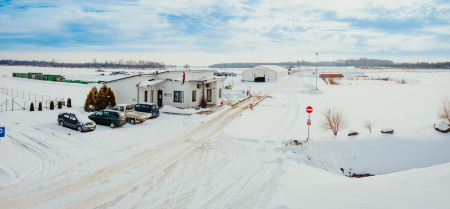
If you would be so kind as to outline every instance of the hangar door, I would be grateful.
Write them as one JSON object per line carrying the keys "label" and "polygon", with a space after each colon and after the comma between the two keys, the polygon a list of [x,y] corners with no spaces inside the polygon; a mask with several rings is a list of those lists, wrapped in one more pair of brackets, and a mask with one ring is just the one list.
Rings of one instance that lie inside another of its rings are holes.
{"label": "hangar door", "polygon": [[263,69],[255,69],[254,72],[255,78],[255,82],[265,82],[265,70]]}

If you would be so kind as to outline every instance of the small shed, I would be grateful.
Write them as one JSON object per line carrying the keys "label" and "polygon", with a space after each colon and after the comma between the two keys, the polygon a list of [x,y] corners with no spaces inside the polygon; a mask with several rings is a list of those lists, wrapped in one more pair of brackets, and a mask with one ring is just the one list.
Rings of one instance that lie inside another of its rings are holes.
{"label": "small shed", "polygon": [[242,80],[245,81],[263,82],[272,81],[276,81],[284,77],[288,76],[288,70],[282,67],[275,65],[260,65],[254,67],[250,69],[244,70],[242,74]]}
{"label": "small shed", "polygon": [[320,77],[323,78],[341,78],[344,76],[341,74],[321,74]]}

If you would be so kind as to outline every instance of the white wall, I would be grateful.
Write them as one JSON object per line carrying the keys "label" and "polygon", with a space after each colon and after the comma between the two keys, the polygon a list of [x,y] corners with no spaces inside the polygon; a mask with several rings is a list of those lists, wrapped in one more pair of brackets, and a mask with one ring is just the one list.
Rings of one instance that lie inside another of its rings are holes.
{"label": "white wall", "polygon": [[254,81],[254,78],[253,69],[246,69],[248,70],[244,70],[242,73],[242,80],[245,81]]}
{"label": "white wall", "polygon": [[[140,102],[144,102],[144,95],[146,90],[148,94],[148,102],[151,102],[151,90],[154,90],[153,103],[157,103],[157,94],[158,90],[163,90],[163,105],[170,105],[175,107],[184,108],[189,108],[194,107],[199,105],[202,94],[202,90],[201,83],[193,82],[186,82],[183,86],[181,81],[164,81],[163,83],[153,86],[149,86],[144,88],[140,88],[139,93],[140,94],[139,99]],[[205,83],[205,98],[207,95],[207,89],[211,89],[212,101],[207,103],[210,105],[218,105],[222,101],[224,88],[223,84],[223,80],[217,80]],[[184,91],[184,102],[174,102],[174,91]],[[196,101],[192,101],[192,91],[196,91]],[[219,89],[222,89],[222,98],[218,98]],[[200,84],[200,88],[197,88],[197,84]],[[206,84],[210,84],[210,87],[206,87]],[[164,93],[167,93],[167,96],[164,96]]]}
{"label": "white wall", "polygon": [[116,103],[125,103],[129,104],[136,103],[137,101],[137,89],[136,84],[138,84],[141,82],[154,78],[154,76],[143,75],[141,76],[137,76],[107,83],[105,84],[114,92],[116,99]]}
{"label": "white wall", "polygon": [[266,82],[269,81],[274,81],[278,80],[278,75],[277,71],[269,70],[268,71],[267,69],[266,74],[267,72],[265,80]]}

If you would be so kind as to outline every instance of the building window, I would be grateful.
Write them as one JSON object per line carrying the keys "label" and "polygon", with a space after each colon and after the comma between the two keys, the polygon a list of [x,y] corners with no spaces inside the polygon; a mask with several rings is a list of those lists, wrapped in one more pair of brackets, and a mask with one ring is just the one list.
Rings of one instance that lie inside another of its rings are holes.
{"label": "building window", "polygon": [[219,91],[218,98],[221,98],[221,88],[219,88]]}
{"label": "building window", "polygon": [[174,100],[172,101],[176,102],[183,103],[184,99],[184,92],[182,91],[174,91]]}
{"label": "building window", "polygon": [[192,93],[192,102],[195,102],[196,100],[196,90],[193,90]]}

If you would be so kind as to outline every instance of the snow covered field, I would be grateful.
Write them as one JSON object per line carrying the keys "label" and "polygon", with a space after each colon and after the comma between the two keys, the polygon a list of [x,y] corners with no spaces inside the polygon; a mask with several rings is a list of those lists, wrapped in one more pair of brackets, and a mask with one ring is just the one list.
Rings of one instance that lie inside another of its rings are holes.
{"label": "snow covered field", "polygon": [[[364,70],[352,68],[320,68],[319,72],[343,73],[345,77],[365,75],[369,77],[387,77],[409,81],[404,84],[395,82],[342,80],[342,85],[328,85],[319,77],[318,84],[319,90],[315,90],[315,69],[302,68],[297,72],[279,82],[259,83],[243,83],[240,76],[227,78],[225,84],[233,85],[233,90],[224,90],[224,96],[230,103],[245,98],[245,91],[249,85],[254,97],[235,106],[218,108],[210,115],[200,115],[192,110],[186,110],[191,116],[165,114],[141,124],[124,126],[114,129],[101,125],[93,132],[82,133],[58,126],[56,120],[59,109],[28,112],[23,110],[6,111],[0,107],[0,127],[6,127],[6,138],[0,138],[0,208],[231,208],[446,208],[450,203],[450,180],[450,134],[434,131],[433,124],[439,121],[437,111],[443,96],[450,96],[450,71],[407,70]],[[11,77],[0,77],[0,87],[64,98],[72,97],[73,109],[81,111],[87,93],[95,84],[76,84],[38,81]],[[13,72],[43,72],[96,80],[97,74],[94,69],[69,69],[5,67],[1,66],[0,75],[9,75]],[[320,129],[320,115],[328,106],[342,109],[349,126],[335,136],[332,132]],[[305,142],[307,135],[307,106],[312,106],[310,140]],[[368,119],[376,121],[372,133],[362,127],[363,121]],[[348,178],[349,172],[358,174],[369,173],[376,176],[362,178]],[[14,99],[20,104],[29,101],[21,94]],[[395,134],[381,134],[380,129],[393,128]],[[13,96],[0,93],[0,104]],[[248,105],[268,96],[250,111]],[[355,136],[346,136],[350,128],[360,133]],[[286,145],[293,140],[301,142],[301,146]],[[240,74],[241,70],[227,70]]]}

